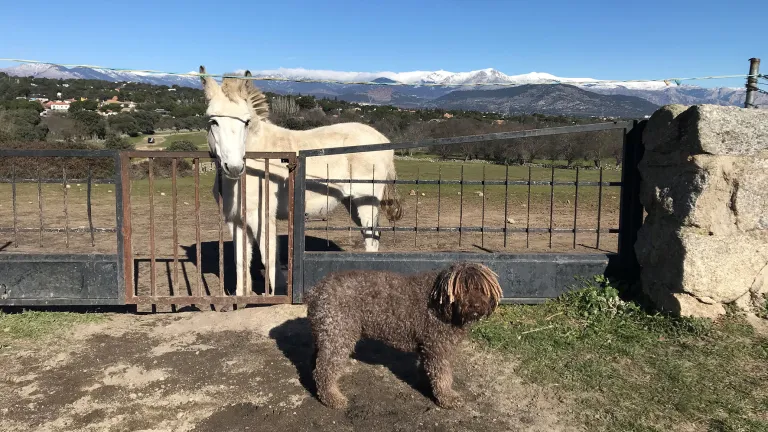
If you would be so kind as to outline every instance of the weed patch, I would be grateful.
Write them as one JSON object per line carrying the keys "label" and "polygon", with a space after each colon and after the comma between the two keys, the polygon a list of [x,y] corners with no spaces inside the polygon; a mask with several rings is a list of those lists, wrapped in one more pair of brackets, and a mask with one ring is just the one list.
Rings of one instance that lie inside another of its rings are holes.
{"label": "weed patch", "polygon": [[11,341],[24,340],[35,340],[50,336],[79,324],[99,322],[106,319],[104,314],[89,313],[50,312],[32,311],[25,311],[20,313],[6,313],[0,312],[0,347],[8,345]]}
{"label": "weed patch", "polygon": [[494,316],[473,328],[473,339],[514,357],[520,362],[519,373],[529,381],[558,388],[575,396],[582,411],[581,418],[589,430],[632,431],[661,430],[768,430],[768,367],[768,339],[755,333],[752,327],[740,317],[731,314],[718,322],[648,313],[634,303],[622,300],[617,289],[604,277],[581,281],[581,286],[557,299],[539,306],[502,306]]}

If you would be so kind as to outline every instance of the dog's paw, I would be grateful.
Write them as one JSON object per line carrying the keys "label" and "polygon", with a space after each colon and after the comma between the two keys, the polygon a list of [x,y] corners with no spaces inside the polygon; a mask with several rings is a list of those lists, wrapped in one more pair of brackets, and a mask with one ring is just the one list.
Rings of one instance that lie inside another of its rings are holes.
{"label": "dog's paw", "polygon": [[442,395],[437,398],[437,405],[445,409],[455,409],[460,407],[463,405],[460,395],[454,391],[450,391],[452,392]]}

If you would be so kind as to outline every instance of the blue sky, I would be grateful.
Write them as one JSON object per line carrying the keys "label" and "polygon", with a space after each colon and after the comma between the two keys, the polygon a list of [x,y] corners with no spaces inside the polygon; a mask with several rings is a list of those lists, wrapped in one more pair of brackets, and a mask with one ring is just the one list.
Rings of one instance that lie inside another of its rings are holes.
{"label": "blue sky", "polygon": [[[448,70],[455,72],[492,67],[510,75],[537,71],[568,77],[587,77],[603,79],[638,79],[747,73],[749,57],[763,57],[768,62],[768,46],[763,29],[768,22],[768,7],[759,2],[655,1],[636,2],[560,1],[447,0],[333,1],[283,0],[273,1],[129,1],[80,0],[76,1],[14,1],[5,3],[0,19],[0,57],[22,58],[61,63],[83,63],[114,67],[142,68],[181,72],[194,71],[202,63],[214,74],[244,68],[255,70],[288,67],[358,71]],[[743,80],[720,80],[697,83],[708,86],[744,86]]]}

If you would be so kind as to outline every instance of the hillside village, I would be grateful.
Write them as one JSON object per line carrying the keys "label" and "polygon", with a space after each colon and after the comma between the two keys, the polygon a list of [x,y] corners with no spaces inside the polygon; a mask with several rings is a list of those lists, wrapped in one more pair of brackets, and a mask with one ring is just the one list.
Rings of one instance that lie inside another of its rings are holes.
{"label": "hillside village", "polygon": [[[22,96],[14,98],[18,100],[25,100],[31,102],[37,102],[41,104],[44,109],[40,112],[40,116],[44,117],[56,112],[68,112],[72,103],[77,102],[84,102],[90,100],[86,97],[61,99],[61,93],[58,93],[56,100],[49,100],[48,98],[38,95],[27,97]],[[117,95],[112,98],[98,102],[99,110],[95,111],[104,116],[116,115],[122,112],[134,112],[138,104],[132,101],[119,100]]]}
{"label": "hillside village", "polygon": [[[151,136],[158,132],[197,132],[206,128],[205,99],[201,89],[177,86],[172,87],[132,82],[115,82],[80,79],[62,80],[28,77],[11,77],[0,72],[0,145],[16,147],[34,145],[38,147],[53,145],[88,145],[119,149],[133,148],[136,138],[145,135],[140,141],[151,142]],[[535,114],[510,115],[461,109],[447,110],[439,108],[408,108],[359,102],[348,102],[335,97],[318,97],[306,95],[283,95],[265,92],[270,106],[270,121],[287,129],[302,130],[335,123],[354,121],[368,123],[393,141],[415,141],[427,139],[610,121],[611,117],[575,117]],[[579,159],[589,160],[598,166],[607,158],[614,158],[619,164],[621,154],[619,142],[604,134],[594,134],[562,142],[555,138],[533,138],[516,142],[515,147],[502,142],[446,148],[434,147],[423,150],[440,157],[457,157],[466,160],[479,159],[505,163],[522,163],[536,159],[564,159],[568,165]],[[411,155],[414,149],[404,153]]]}

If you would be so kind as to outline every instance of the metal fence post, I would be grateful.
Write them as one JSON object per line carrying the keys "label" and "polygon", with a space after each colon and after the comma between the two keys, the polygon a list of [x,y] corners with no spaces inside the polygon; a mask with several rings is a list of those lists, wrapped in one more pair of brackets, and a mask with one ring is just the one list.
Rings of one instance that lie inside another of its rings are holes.
{"label": "metal fence post", "polygon": [[304,286],[304,272],[303,267],[304,263],[305,241],[305,203],[306,181],[306,168],[307,158],[300,152],[296,160],[296,164],[294,183],[294,193],[293,236],[292,285],[292,299],[293,303],[301,303],[303,298]]}
{"label": "metal fence post", "polygon": [[635,278],[639,276],[640,270],[634,247],[638,234],[643,222],[643,209],[640,199],[640,188],[641,178],[638,165],[644,154],[644,148],[642,140],[642,136],[647,120],[639,121],[634,121],[632,125],[624,130],[623,156],[622,167],[622,185],[620,199],[620,206],[618,244],[618,251],[622,276],[629,278]]}
{"label": "metal fence post", "polygon": [[117,250],[118,260],[122,265],[118,264],[118,273],[121,277],[120,285],[123,289],[123,299],[126,304],[132,303],[134,296],[134,284],[133,275],[134,267],[132,241],[131,210],[131,199],[130,192],[131,188],[130,163],[130,155],[124,151],[116,153],[115,179],[116,183],[115,187],[118,248]]}
{"label": "metal fence post", "polygon": [[123,256],[124,248],[124,232],[123,227],[124,223],[123,204],[122,164],[120,153],[116,151],[114,155],[114,172],[113,176],[115,183],[115,200],[116,234],[117,250],[116,258],[118,279],[117,284],[118,293],[117,297],[125,300],[125,261]]}

